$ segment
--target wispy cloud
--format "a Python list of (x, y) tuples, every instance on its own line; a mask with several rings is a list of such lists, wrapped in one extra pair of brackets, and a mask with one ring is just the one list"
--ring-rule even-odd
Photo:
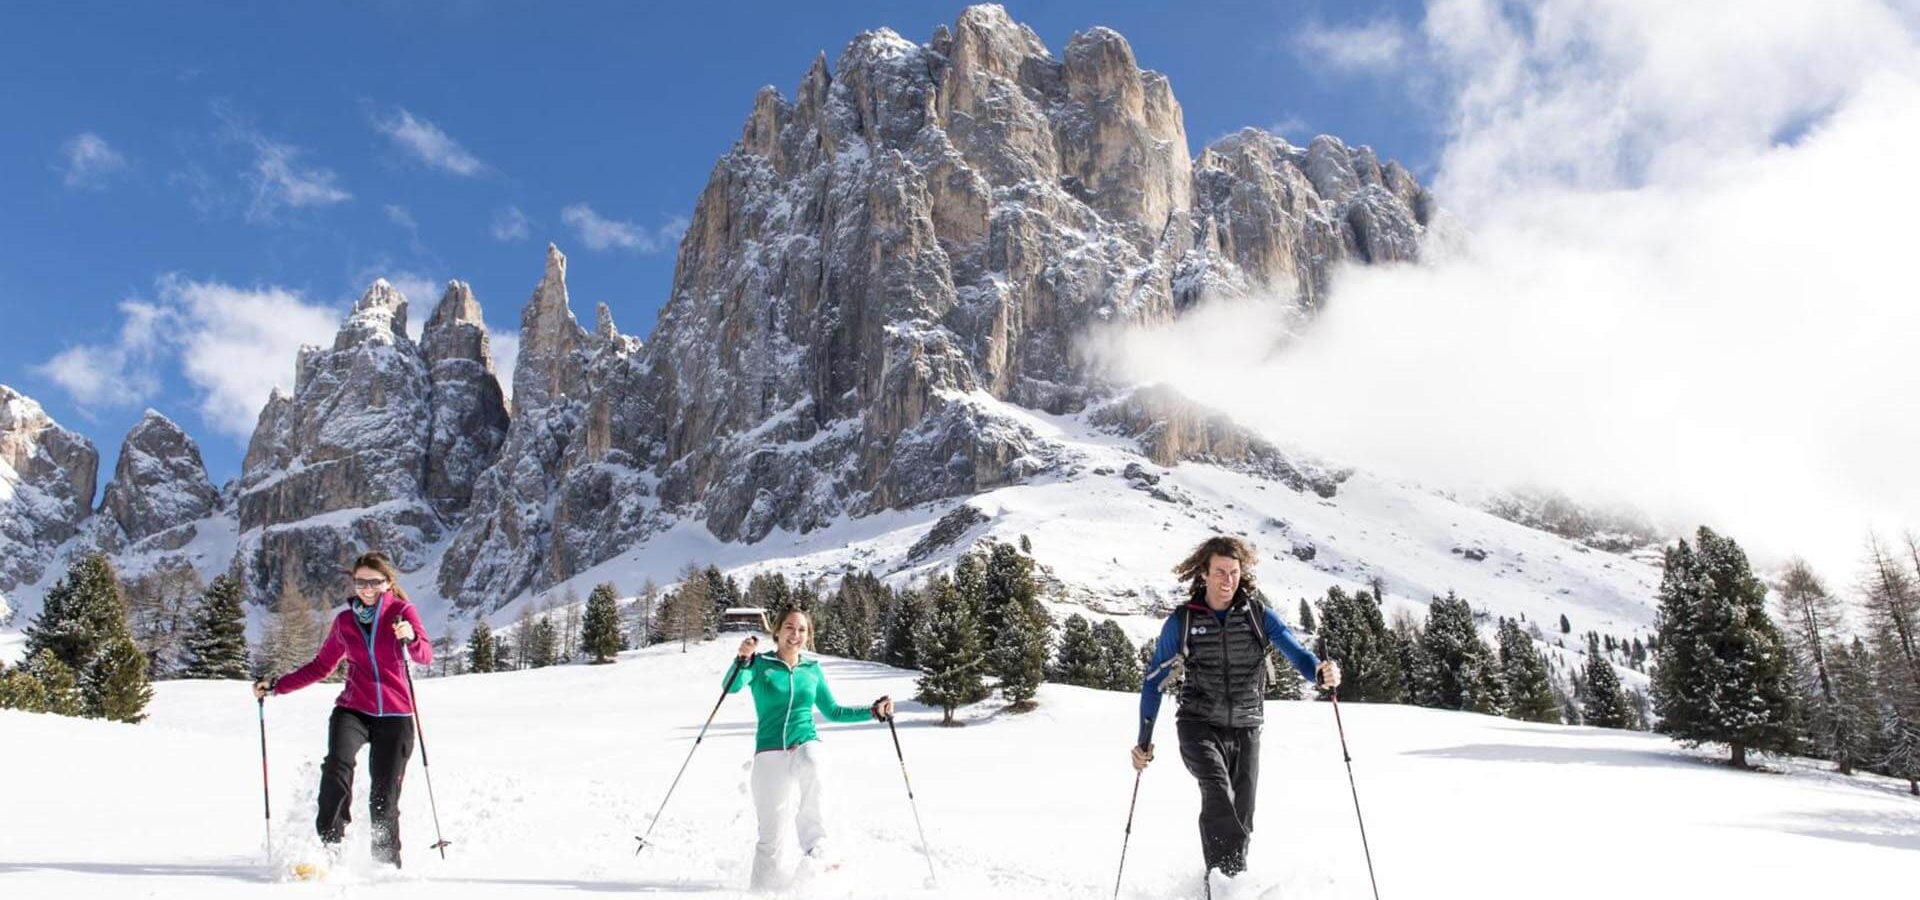
[(66, 187), (77, 189), (103, 189), (111, 177), (125, 170), (128, 165), (126, 158), (103, 138), (92, 132), (83, 132), (66, 141), (62, 146), (61, 165), (57, 168)]
[(433, 122), (415, 116), (403, 108), (396, 108), (391, 115), (374, 117), (373, 127), (387, 137), (398, 147), (416, 160), (430, 167), (451, 174), (470, 177), (482, 174), (489, 168)]
[(1378, 18), (1357, 26), (1332, 26), (1310, 24), (1301, 30), (1295, 40), (1296, 51), (1314, 66), (1327, 66), (1344, 72), (1387, 72), (1413, 63), (1408, 52), (1417, 46), (1415, 37), (1404, 24), (1395, 19)]
[(71, 347), (35, 367), (35, 371), (59, 385), (82, 407), (122, 407), (147, 402), (159, 391), (164, 373), (172, 366), (196, 391), (202, 418), (221, 431), (244, 441), (251, 433), (263, 404), (276, 383), (291, 387), (294, 361), (300, 345), (325, 342), (339, 324), (337, 311), (308, 302), (296, 292), (276, 287), (247, 288), (167, 274), (157, 281), (157, 300), (129, 299), (120, 303), (121, 325), (115, 341)]
[(406, 207), (394, 204), (385, 204), (383, 208), (383, 213), (389, 221), (411, 232), (417, 232), (418, 224)]
[(561, 222), (573, 229), (580, 240), (589, 250), (598, 251), (621, 249), (644, 253), (656, 253), (674, 246), (687, 229), (689, 222), (683, 217), (675, 217), (657, 228), (651, 229), (629, 222), (603, 217), (586, 203), (577, 203), (562, 209)]
[(493, 239), (502, 242), (513, 242), (525, 240), (530, 236), (531, 220), (516, 206), (511, 205), (495, 212), (490, 230)]
[(225, 102), (215, 102), (213, 112), (222, 124), (221, 138), (248, 148), (252, 154), (251, 164), (240, 174), (249, 192), (249, 202), (243, 214), (247, 221), (258, 223), (278, 223), (284, 210), (328, 206), (348, 201), (353, 195), (340, 186), (337, 174), (325, 167), (305, 164), (302, 159), (306, 151), (297, 145), (268, 136)]

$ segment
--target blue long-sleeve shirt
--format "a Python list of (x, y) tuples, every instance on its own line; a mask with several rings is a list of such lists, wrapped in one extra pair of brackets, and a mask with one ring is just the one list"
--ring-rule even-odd
[[(1183, 616), (1177, 611), (1166, 618), (1141, 687), (1139, 746), (1151, 744), (1153, 730), (1162, 701), (1161, 687), (1171, 672), (1173, 660), (1180, 654)], [(1288, 659), (1308, 682), (1313, 682), (1320, 660), (1299, 641), (1273, 608), (1263, 606), (1262, 629), (1270, 645)], [(1228, 612), (1209, 610), (1223, 625)]]

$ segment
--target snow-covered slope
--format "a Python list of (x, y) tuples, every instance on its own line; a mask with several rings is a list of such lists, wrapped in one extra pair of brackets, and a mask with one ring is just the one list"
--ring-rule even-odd
[[(0, 711), (0, 771), (7, 772), (0, 829), (0, 894), (9, 898), (190, 896), (204, 900), (290, 896), (452, 898), (579, 896), (613, 891), (661, 896), (737, 896), (743, 892), (755, 826), (746, 791), (752, 712), (740, 696), (725, 703), (641, 857), (632, 848), (714, 703), (731, 642), (628, 652), (616, 666), (575, 666), (420, 682), (440, 822), (453, 844), (444, 862), (427, 851), (434, 829), (418, 757), (401, 804), (408, 866), (400, 876), (368, 871), (363, 805), (348, 839), (354, 851), (326, 885), (279, 885), (264, 861), (256, 710), (242, 683), (161, 683), (148, 722), (140, 727)], [(1734, 772), (1649, 734), (1532, 725), (1466, 714), (1349, 704), (1342, 709), (1383, 898), (1519, 898), (1897, 896), (1920, 849), (1920, 805), (1887, 779), (1833, 777), (1797, 760), (1768, 761), (1775, 774)], [(1036, 713), (998, 716), (993, 703), (966, 710), (966, 728), (937, 728), (937, 713), (903, 702), (899, 737), (940, 878), (930, 891), (892, 744), (882, 725), (825, 726), (831, 824), (845, 868), (794, 893), (804, 897), (1110, 897), (1133, 777), (1122, 750), (1131, 739), (1134, 697), (1047, 685)], [(1367, 898), (1367, 877), (1329, 705), (1270, 702), (1252, 868), (1230, 897)], [(1197, 792), (1172, 753), (1171, 726), (1162, 725), (1162, 757), (1142, 778), (1123, 895), (1132, 898), (1192, 897), (1198, 889)], [(267, 705), (275, 840), (286, 855), (309, 844), (316, 782), (332, 688), (323, 685)], [(827, 659), (826, 671), (843, 703), (911, 695), (911, 672)]]

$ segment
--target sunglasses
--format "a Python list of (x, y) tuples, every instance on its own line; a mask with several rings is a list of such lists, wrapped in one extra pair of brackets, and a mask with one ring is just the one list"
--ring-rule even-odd
[(376, 589), (388, 584), (387, 579), (383, 578), (365, 579), (356, 577), (351, 579), (357, 588), (370, 589)]

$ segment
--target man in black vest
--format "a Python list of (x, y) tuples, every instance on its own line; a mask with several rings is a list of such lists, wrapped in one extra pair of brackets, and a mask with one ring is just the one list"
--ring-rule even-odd
[(1204, 542), (1173, 571), (1191, 585), (1189, 604), (1167, 617), (1142, 686), (1139, 735), (1131, 754), (1134, 767), (1142, 771), (1153, 758), (1152, 733), (1161, 702), (1161, 686), (1175, 667), (1184, 667), (1176, 725), (1182, 761), (1198, 782), (1202, 797), (1199, 826), (1206, 865), (1230, 877), (1243, 871), (1253, 824), (1259, 764), (1259, 741), (1267, 679), (1266, 652), (1271, 645), (1306, 677), (1315, 678), (1324, 688), (1338, 687), (1341, 672), (1334, 661), (1321, 662), (1297, 640), (1285, 623), (1259, 600), (1251, 570), (1256, 560), (1252, 546), (1232, 536), (1216, 536)]

